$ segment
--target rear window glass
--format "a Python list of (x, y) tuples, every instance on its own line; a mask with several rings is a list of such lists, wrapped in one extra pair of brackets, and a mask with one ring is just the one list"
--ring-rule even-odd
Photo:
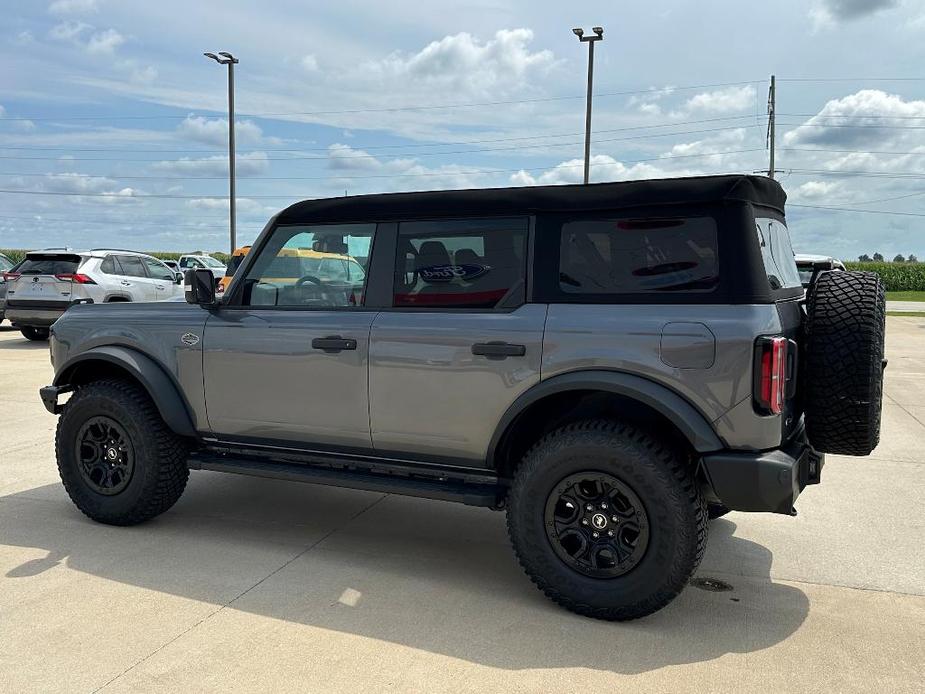
[(524, 290), (526, 244), (528, 224), (526, 219), (487, 219), (449, 220), (426, 222), (402, 222), (399, 228), (399, 247), (396, 259), (393, 305), (397, 307), (490, 309)]
[(772, 290), (798, 287), (802, 286), (800, 274), (797, 268), (791, 243), (789, 232), (785, 224), (777, 220), (768, 218), (756, 218), (756, 231), (763, 261), (769, 283)]
[(64, 256), (28, 256), (23, 262), (19, 269), (19, 273), (26, 274), (51, 275), (72, 273), (76, 271), (81, 259), (80, 256), (66, 255)]
[(678, 292), (710, 292), (719, 283), (716, 222), (710, 217), (664, 219), (652, 218), (591, 219), (565, 222), (560, 231), (559, 288), (566, 294), (636, 294)]

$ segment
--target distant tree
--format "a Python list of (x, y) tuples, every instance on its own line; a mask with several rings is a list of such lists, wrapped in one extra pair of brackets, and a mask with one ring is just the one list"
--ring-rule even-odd
[(898, 254), (893, 258), (893, 262), (898, 263), (902, 263), (906, 262), (905, 258), (902, 254)]
[(884, 260), (884, 256), (878, 252), (875, 252), (873, 256), (873, 260), (876, 262), (883, 262)]
[(858, 260), (860, 262), (870, 262), (872, 261), (871, 257), (867, 254), (864, 254), (860, 256), (859, 255)]
[(917, 263), (918, 261), (917, 257), (913, 254), (910, 254), (907, 258), (907, 262), (912, 263)]

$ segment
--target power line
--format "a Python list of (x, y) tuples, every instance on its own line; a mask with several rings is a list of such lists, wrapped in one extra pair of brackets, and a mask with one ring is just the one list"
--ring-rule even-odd
[(916, 152), (910, 151), (869, 150), (858, 150), (803, 148), (778, 148), (778, 151), (809, 152), (826, 153), (868, 154), (899, 155), (903, 156), (918, 155), (925, 156), (925, 151)]
[[(433, 152), (423, 152), (415, 154), (416, 157), (431, 156), (442, 156), (454, 154), (471, 154), (529, 149), (540, 149), (558, 147), (569, 147), (583, 144), (583, 142), (560, 142), (556, 143), (523, 144), (505, 147)], [(683, 135), (735, 130), (754, 126), (750, 124), (662, 133), (654, 133), (615, 138), (600, 138), (593, 141), (596, 143), (602, 143), (656, 138)], [(370, 158), (375, 159), (388, 157), (397, 158), (406, 158), (410, 155), (403, 154), (387, 155), (351, 154), (342, 157), (318, 156), (268, 157), (252, 160), (256, 162), (269, 161), (299, 161), (306, 160), (329, 161), (333, 159), (349, 160)], [(125, 162), (174, 163), (199, 163), (204, 160), (185, 158), (168, 160), (158, 159), (119, 158), (97, 157), (90, 158), (80, 157), (69, 157), (66, 161), (102, 161)], [(24, 161), (60, 161), (61, 157), (28, 157), (8, 155), (0, 155), (0, 159)]]
[[(474, 140), (466, 140), (443, 142), (408, 143), (385, 145), (350, 145), (352, 149), (372, 150), (385, 149), (452, 146), (518, 141), (560, 137), (573, 137), (582, 135), (582, 132), (573, 132)], [(106, 152), (186, 153), (221, 154), (225, 151), (221, 149), (164, 149), (158, 148), (144, 149), (131, 147), (117, 148), (82, 148), (63, 146), (58, 147), (16, 146), (0, 145), (0, 150)], [(723, 121), (753, 119), (753, 114), (720, 117), (646, 125), (628, 126), (619, 128), (596, 130), (598, 134), (671, 127)], [(272, 152), (298, 152), (328, 151), (332, 145), (310, 148), (271, 148), (263, 147), (244, 150), (238, 149), (237, 153)]]
[(778, 77), (777, 81), (794, 82), (846, 82), (869, 81), (880, 81), (887, 82), (892, 81), (896, 82), (907, 81), (925, 81), (925, 77), (830, 77), (826, 78), (818, 77), (796, 77), (792, 78)]
[[(292, 116), (341, 115), (347, 114), (376, 113), (446, 109), (552, 102), (565, 100), (584, 99), (586, 94), (548, 97), (526, 98), (498, 101), (443, 104), (410, 105), (398, 107), (371, 108), (298, 112), (254, 113), (238, 115), (256, 118), (268, 118)], [(143, 120), (184, 119), (196, 114), (190, 113), (184, 115), (126, 115), (122, 116), (104, 115), (58, 117), (50, 116), (29, 116), (1, 117), (0, 121), (58, 121), (81, 120)], [(605, 92), (594, 94), (595, 98), (647, 94), (656, 94), (667, 90), (678, 91), (748, 85), (763, 82), (763, 80), (749, 80), (747, 81), (651, 88), (627, 91)], [(209, 112), (215, 112), (210, 109), (200, 109)]]
[(925, 213), (917, 213), (879, 210), (858, 209), (830, 206), (823, 206), (788, 203), (788, 207), (844, 212), (852, 212), (870, 214), (879, 214), (914, 217), (925, 217)]
[[(257, 181), (284, 180), (311, 180), (348, 179), (387, 178), (402, 176), (439, 176), (474, 173), (506, 173), (511, 172), (544, 170), (555, 168), (555, 166), (544, 166), (544, 167), (501, 169), (482, 169), (459, 172), (448, 171), (408, 174), (386, 174), (355, 176), (341, 176), (334, 174), (323, 176), (261, 176), (249, 177), (245, 180)], [(127, 180), (226, 180), (228, 176), (147, 176), (108, 174), (78, 174), (79, 177)], [(619, 160), (623, 164), (628, 164), (694, 158), (701, 158), (713, 156), (764, 151), (760, 147), (751, 149), (725, 150), (712, 152), (682, 155), (672, 155), (630, 160)], [(78, 179), (74, 174), (23, 172), (0, 172), (0, 176), (56, 177), (57, 180)]]

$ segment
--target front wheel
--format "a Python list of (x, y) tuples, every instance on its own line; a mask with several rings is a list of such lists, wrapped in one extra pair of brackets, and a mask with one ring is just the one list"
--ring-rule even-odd
[(631, 425), (608, 421), (586, 421), (563, 427), (545, 436), (530, 450), (515, 473), (508, 504), (508, 529), (518, 559), (531, 580), (552, 600), (578, 614), (606, 620), (630, 620), (648, 615), (667, 605), (683, 589), (698, 566), (705, 548), (707, 512), (684, 456)]
[(65, 406), (58, 423), (56, 438), (56, 453), (59, 473), (67, 493), (78, 508), (91, 519), (111, 525), (133, 525), (154, 517), (170, 508), (179, 498), (185, 488), (189, 473), (186, 460), (188, 450), (185, 441), (168, 429), (147, 393), (134, 383), (117, 380), (105, 380), (80, 386)]
[(43, 341), (48, 339), (50, 332), (48, 328), (40, 328), (27, 326), (20, 329), (21, 334), (26, 338), (32, 341)]

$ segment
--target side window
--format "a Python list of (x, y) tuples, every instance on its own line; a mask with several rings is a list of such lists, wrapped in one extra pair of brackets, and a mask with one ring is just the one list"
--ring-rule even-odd
[(527, 218), (503, 218), (497, 219), (449, 220), (421, 222), (405, 222), (400, 224), (396, 262), (393, 301), (394, 307), (492, 309), (503, 303), (508, 306), (518, 298), (523, 301), (528, 223)]
[(756, 218), (756, 232), (763, 261), (771, 289), (793, 288), (801, 286), (800, 274), (797, 269), (788, 229), (782, 222), (768, 218)]
[(148, 276), (154, 279), (172, 281), (174, 280), (174, 273), (165, 265), (153, 258), (143, 258), (143, 262), (147, 269)]
[(710, 292), (719, 284), (716, 222), (710, 217), (662, 218), (587, 219), (568, 221), (562, 224), (559, 242), (559, 290), (565, 294), (596, 295), (662, 293), (673, 292)]
[[(286, 225), (277, 227), (249, 270), (243, 284), (242, 304), (246, 306), (274, 306), (325, 309), (363, 306), (366, 276), (365, 272), (375, 231), (377, 224), (344, 224), (340, 225)], [(346, 269), (349, 263), (356, 264), (355, 272), (348, 273)]]
[(100, 269), (104, 274), (115, 275), (121, 275), (125, 274), (122, 269), (117, 259), (114, 255), (110, 255), (105, 258), (101, 264)]
[(144, 278), (147, 277), (143, 263), (139, 256), (118, 256), (118, 262), (122, 270), (121, 274), (125, 276)]

